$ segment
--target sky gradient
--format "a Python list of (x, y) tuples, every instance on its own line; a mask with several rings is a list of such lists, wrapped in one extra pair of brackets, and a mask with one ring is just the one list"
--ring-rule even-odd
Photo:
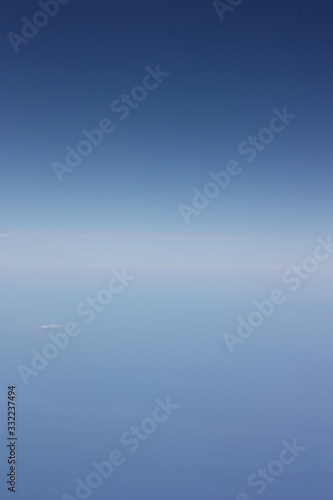
[[(152, 415), (158, 399), (169, 398), (180, 406), (133, 455), (127, 448), (126, 462), (90, 496), (91, 500), (252, 500), (258, 496), (246, 479), (280, 455), (284, 440), (296, 440), (308, 449), (260, 495), (267, 500), (289, 499), (326, 500), (332, 496), (329, 465), (332, 460), (329, 424), (333, 411), (326, 385), (330, 376), (333, 251), (331, 242), (333, 205), (332, 190), (332, 9), (330, 3), (310, 0), (241, 1), (221, 12), (223, 2), (196, 0), (92, 2), (78, 0), (41, 2), (16, 0), (1, 6), (1, 52), (3, 63), (1, 105), (0, 277), (1, 295), (2, 420), (6, 418), (6, 384), (17, 384), (18, 444), (17, 500), (66, 499), (65, 492), (75, 497), (75, 478), (89, 475), (92, 461), (103, 461), (131, 426)], [(17, 366), (31, 366), (32, 348), (41, 351), (52, 335), (64, 331), (71, 320), (83, 331), (72, 339), (49, 365), (25, 384)], [(256, 301), (271, 300), (278, 288), (286, 302), (274, 305), (274, 312), (230, 350), (223, 334), (236, 334), (240, 316), (247, 321)], [(79, 305), (97, 297), (100, 303), (109, 300), (89, 324), (76, 312)], [(107, 288), (111, 277), (123, 271), (136, 278), (119, 284), (118, 293)], [(1, 468), (3, 498), (11, 498), (3, 479), (8, 469)], [(4, 441), (0, 452), (7, 457)]]

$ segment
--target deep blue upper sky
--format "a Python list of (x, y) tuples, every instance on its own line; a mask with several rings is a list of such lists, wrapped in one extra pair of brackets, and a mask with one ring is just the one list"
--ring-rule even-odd
[[(331, 118), (332, 113), (331, 88), (332, 20), (330, 2), (286, 0), (275, 2), (244, 1), (221, 21), (210, 1), (81, 2), (71, 0), (26, 44), (20, 44), (16, 55), (7, 37), (8, 32), (21, 33), (23, 15), (30, 19), (39, 8), (36, 2), (14, 1), (2, 7), (2, 53), (6, 69), (3, 75), (2, 102), (3, 165), (1, 203), (3, 214), (1, 230), (9, 234), (23, 231), (139, 233), (217, 233), (222, 236), (276, 238), (309, 242), (327, 234), (332, 220)], [(59, 183), (51, 165), (54, 161), (64, 163), (66, 146), (75, 147), (83, 138), (81, 130), (95, 128), (103, 117), (112, 119), (116, 129), (70, 174), (64, 173), (63, 182)], [(229, 160), (238, 160), (243, 170), (199, 215), (193, 215), (187, 226), (179, 210), (180, 203), (191, 204), (194, 186), (201, 190), (209, 180), (209, 172), (224, 169)], [(250, 163), (236, 151), (239, 144), (268, 125), (274, 108), (282, 109), (298, 116)], [(155, 69), (157, 64), (170, 75), (122, 120), (109, 107), (113, 101), (142, 83), (148, 65)]]

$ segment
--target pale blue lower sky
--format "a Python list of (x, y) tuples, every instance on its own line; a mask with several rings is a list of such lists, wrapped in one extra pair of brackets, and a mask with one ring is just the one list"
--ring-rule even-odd
[[(235, 499), (239, 492), (247, 492), (252, 499), (257, 497), (255, 490), (247, 485), (248, 476), (279, 456), (283, 440), (297, 439), (298, 444), (307, 448), (260, 496), (270, 500), (285, 498), (330, 499), (332, 450), (331, 423), (332, 405), (329, 393), (330, 365), (332, 347), (330, 294), (332, 287), (327, 273), (317, 273), (294, 294), (285, 289), (287, 300), (231, 355), (222, 338), (223, 331), (234, 332), (237, 315), (247, 316), (253, 308), (252, 301), (265, 299), (273, 289), (282, 285), (276, 272), (242, 274), (211, 271), (175, 270), (167, 273), (141, 274), (89, 325), (75, 315), (75, 306), (89, 295), (94, 296), (102, 286), (105, 275), (93, 273), (79, 281), (69, 274), (67, 282), (31, 281), (25, 280), (11, 287), (4, 285), (2, 346), (7, 354), (2, 363), (3, 381), (17, 385), (18, 432), (17, 500), (59, 499), (64, 492), (74, 495), (76, 477), (83, 479), (93, 470), (90, 462), (106, 460), (112, 450), (121, 449), (126, 460), (89, 498), (101, 500), (208, 500)], [(17, 364), (29, 364), (32, 347), (40, 351), (46, 342), (49, 330), (39, 328), (44, 324), (64, 323), (77, 319), (83, 330), (38, 376), (30, 378), (26, 388), (17, 372)], [(157, 398), (167, 398), (180, 406), (133, 454), (119, 442), (121, 434), (151, 415)], [(1, 400), (5, 401), (5, 385), (1, 389)], [(1, 456), (6, 456), (2, 445)]]

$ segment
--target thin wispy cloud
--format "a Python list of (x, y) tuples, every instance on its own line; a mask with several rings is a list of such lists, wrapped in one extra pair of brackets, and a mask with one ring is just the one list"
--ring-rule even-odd
[(60, 329), (62, 328), (61, 325), (57, 324), (52, 324), (48, 325), (43, 325), (39, 327), (42, 329)]

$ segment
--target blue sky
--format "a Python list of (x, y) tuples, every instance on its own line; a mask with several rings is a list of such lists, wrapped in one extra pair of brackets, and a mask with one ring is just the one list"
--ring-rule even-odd
[[(212, 5), (205, 2), (170, 2), (166, 5), (152, 2), (141, 5), (128, 1), (117, 7), (101, 1), (96, 7), (71, 1), (32, 39), (15, 54), (8, 40), (4, 40), (3, 51), (7, 70), (3, 78), (3, 162), (2, 185), (3, 227), (6, 232), (21, 231), (148, 233), (216, 233), (223, 236), (300, 239), (317, 236), (329, 226), (331, 214), (330, 117), (330, 64), (331, 40), (328, 5), (315, 6), (313, 2), (257, 3), (243, 3), (221, 23)], [(200, 189), (209, 181), (208, 172), (224, 169), (229, 160), (239, 160), (243, 172), (186, 226), (178, 208), (180, 203), (191, 204), (194, 186)], [(105, 117), (113, 119), (116, 129), (70, 174), (65, 174), (63, 184), (58, 182), (51, 165), (53, 161), (64, 162), (67, 144), (74, 148), (82, 138), (81, 129), (92, 130)], [(237, 151), (239, 144), (268, 125), (274, 107), (282, 110), (283, 106), (298, 116), (249, 164)], [(154, 68), (158, 65), (169, 74), (123, 122), (110, 109), (110, 103), (141, 83), (148, 65)], [(33, 16), (36, 6), (17, 2), (5, 10), (4, 29), (18, 32), (22, 26), (21, 15)]]
[[(65, 490), (73, 496), (75, 477), (87, 477), (93, 460), (100, 461), (118, 445), (122, 432), (151, 415), (157, 399), (169, 397), (181, 407), (126, 463), (115, 477), (92, 493), (95, 500), (235, 500), (240, 491), (256, 497), (246, 484), (249, 475), (278, 456), (284, 440), (297, 438), (308, 450), (261, 496), (266, 499), (297, 498), (323, 500), (331, 497), (331, 406), (325, 387), (330, 375), (331, 344), (332, 257), (318, 261), (318, 237), (326, 241), (332, 231), (332, 9), (328, 2), (316, 3), (312, 0), (244, 1), (226, 12), (222, 22), (211, 0), (92, 2), (50, 0), (57, 13), (29, 39), (17, 44), (10, 33), (22, 36), (23, 25), (42, 9), (39, 2), (16, 0), (1, 6), (1, 52), (5, 69), (2, 75), (1, 126), (0, 256), (2, 359), (3, 380), (17, 384), (19, 424), (18, 500), (60, 499)], [(231, 355), (222, 339), (223, 332), (235, 333), (238, 317), (248, 318), (255, 300), (266, 300), (275, 288), (282, 288), (287, 300)], [(51, 333), (61, 332), (69, 321), (77, 321), (83, 332), (25, 387), (16, 366), (30, 364), (32, 348), (41, 352)], [(79, 304), (104, 291), (114, 269), (125, 269), (136, 277), (88, 326), (76, 311)], [(312, 266), (317, 254), (317, 270), (300, 280), (299, 292), (289, 287), (292, 265)], [(228, 171), (228, 185), (212, 184), (212, 175), (225, 180)], [(40, 456), (36, 463), (30, 460), (37, 443)], [(6, 404), (6, 392), (2, 386), (1, 401)]]

